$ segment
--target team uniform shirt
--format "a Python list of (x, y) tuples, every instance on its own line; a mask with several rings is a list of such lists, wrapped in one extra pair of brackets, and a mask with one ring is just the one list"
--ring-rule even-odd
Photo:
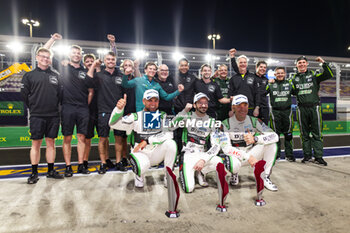
[(268, 102), (267, 93), (266, 88), (268, 84), (268, 79), (265, 75), (261, 76), (261, 77), (255, 74), (257, 82), (258, 82), (259, 90), (260, 108), (267, 108), (269, 107)]
[[(96, 79), (96, 81), (98, 92), (98, 112), (101, 113), (111, 113), (119, 99), (123, 98), (124, 93), (124, 89), (122, 87), (122, 78), (120, 74), (118, 72), (115, 68), (112, 74), (109, 72), (105, 70), (101, 70), (101, 71), (94, 74), (94, 79)], [(88, 76), (88, 78), (92, 78), (90, 77)]]
[[(249, 108), (252, 109), (256, 106), (260, 106), (260, 101), (259, 84), (256, 78), (255, 74), (253, 74), (247, 71), (247, 73), (243, 75), (240, 74), (238, 70), (237, 63), (236, 65), (235, 59), (231, 59), (231, 64), (232, 66), (235, 70), (237, 74), (231, 77), (229, 84), (229, 88), (228, 95), (230, 96), (234, 96), (240, 94), (244, 95), (248, 98), (249, 104)], [(237, 68), (234, 67), (236, 66)]]
[(159, 93), (160, 98), (164, 99), (168, 101), (172, 100), (174, 98), (179, 95), (180, 92), (177, 90), (174, 92), (170, 94), (166, 93), (162, 88), (159, 83), (157, 83), (153, 78), (150, 82), (148, 78), (145, 74), (143, 77), (137, 77), (133, 79), (129, 80), (128, 81), (128, 76), (124, 75), (123, 74), (122, 82), (122, 86), (125, 88), (135, 88), (136, 108), (136, 112), (141, 111), (144, 107), (142, 100), (143, 99), (143, 95), (146, 90), (153, 89), (158, 91)]
[(212, 117), (215, 118), (216, 118), (216, 109), (218, 102), (218, 100), (223, 98), (223, 95), (217, 83), (212, 81), (211, 78), (209, 83), (205, 83), (202, 79), (200, 80), (196, 80), (194, 87), (195, 93), (199, 93), (201, 92), (207, 95), (209, 99), (208, 103), (208, 107), (207, 114)]
[[(219, 76), (218, 78), (214, 78), (213, 81), (218, 84), (222, 93), (223, 97), (230, 98), (229, 94), (228, 96), (229, 82), (230, 78), (221, 79)], [(219, 120), (223, 120), (229, 118), (228, 113), (231, 109), (231, 104), (224, 104), (218, 103), (217, 117)]]
[(244, 140), (244, 134), (248, 133), (248, 131), (256, 136), (257, 140), (256, 144), (262, 144), (264, 145), (274, 143), (278, 141), (278, 137), (276, 133), (272, 129), (267, 126), (260, 120), (254, 117), (247, 116), (244, 121), (237, 121), (235, 114), (233, 116), (223, 121), (223, 131), (228, 132), (232, 145), (241, 149), (246, 150), (244, 149), (254, 146), (252, 145), (247, 145)]
[(96, 82), (97, 80), (98, 79), (94, 80), (93, 96), (89, 105), (89, 111), (90, 117), (95, 117), (98, 113), (98, 102), (97, 98), (98, 94), (98, 89), (97, 87), (98, 83)]
[(290, 109), (292, 104), (292, 100), (291, 95), (294, 94), (294, 86), (292, 82), (292, 80), (285, 80), (285, 79), (280, 81), (276, 79), (275, 83), (271, 83), (266, 86), (266, 90), (269, 95), (270, 99), (270, 104), (273, 109), (279, 110), (283, 110)]
[(318, 93), (320, 88), (320, 83), (325, 80), (333, 78), (333, 73), (328, 64), (324, 62), (322, 66), (324, 71), (323, 73), (317, 73), (311, 70), (308, 70), (304, 73), (298, 73), (293, 76), (292, 81), (293, 85), (294, 85), (297, 98), (298, 105), (308, 107), (314, 106), (319, 104), (320, 100)]
[(174, 109), (176, 114), (184, 109), (187, 103), (193, 103), (194, 91), (194, 84), (197, 79), (195, 76), (189, 73), (188, 72), (184, 74), (180, 72), (178, 77), (176, 81), (178, 81), (178, 84), (182, 84), (184, 87), (184, 89), (180, 94), (174, 101)]
[[(125, 131), (129, 136), (133, 132), (131, 143), (135, 146), (142, 141), (147, 141), (147, 146), (142, 150), (148, 151), (152, 151), (156, 147), (163, 142), (168, 139), (172, 139), (173, 137), (172, 132), (163, 130), (163, 122), (159, 129), (144, 129), (144, 115), (145, 111), (141, 111), (127, 115), (123, 116), (123, 111), (115, 107), (111, 115), (109, 122), (110, 127), (114, 129), (119, 130)], [(162, 121), (166, 119), (166, 115), (164, 112), (160, 112)]]
[(93, 88), (94, 84), (92, 80), (86, 76), (87, 70), (81, 65), (77, 68), (73, 67), (72, 65), (68, 64), (67, 66), (57, 65), (58, 70), (62, 77), (63, 91), (62, 104), (66, 104), (75, 105), (88, 108), (88, 88)]
[(21, 93), (24, 99), (25, 103), (29, 109), (31, 116), (39, 116), (44, 117), (59, 116), (59, 103), (61, 98), (62, 86), (61, 88), (62, 83), (61, 78), (58, 72), (49, 67), (47, 70), (43, 70), (38, 67), (32, 71), (25, 73), (22, 79), (22, 86)]
[[(207, 152), (205, 153), (201, 153), (200, 156), (204, 161), (209, 161), (212, 157), (217, 155), (220, 149), (219, 142), (217, 137), (215, 137), (215, 119), (210, 117), (208, 114), (203, 117), (199, 117), (195, 112), (187, 112), (183, 110), (182, 112), (178, 113), (172, 121), (170, 125), (174, 128), (179, 127), (181, 123), (178, 122), (183, 121), (183, 125), (188, 126), (183, 128), (183, 132), (182, 139), (184, 146), (182, 150), (184, 152), (196, 153), (197, 152)], [(196, 127), (199, 125), (195, 125), (187, 124), (190, 122), (203, 122), (203, 125), (200, 125), (200, 127)], [(205, 121), (208, 125), (204, 125)]]
[[(175, 86), (172, 81), (172, 79), (170, 76), (164, 81), (162, 81), (158, 78), (155, 79), (160, 85), (164, 91), (168, 93), (169, 94), (175, 92), (177, 88)], [(160, 99), (159, 104), (159, 110), (162, 111), (166, 112), (168, 115), (172, 115), (173, 102), (174, 100), (167, 101), (163, 99)]]

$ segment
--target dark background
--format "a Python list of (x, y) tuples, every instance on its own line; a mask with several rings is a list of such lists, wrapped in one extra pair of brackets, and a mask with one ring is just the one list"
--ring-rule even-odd
[(68, 39), (106, 41), (106, 33), (116, 34), (117, 42), (204, 48), (211, 48), (211, 43), (207, 38), (208, 33), (221, 33), (222, 39), (216, 43), (216, 49), (229, 49), (234, 47), (240, 50), (250, 51), (348, 57), (350, 53), (347, 49), (350, 44), (350, 13), (350, 0), (324, 1), (249, 1), (225, 1), (219, 0), (205, 1), (106, 1), (102, 0), (91, 3), (93, 1), (41, 0), (10, 0), (0, 0), (0, 34), (29, 36), (29, 28), (21, 23), (22, 17), (29, 17), (39, 20), (41, 24), (39, 28), (33, 28), (33, 37), (47, 37), (54, 32), (58, 32)]

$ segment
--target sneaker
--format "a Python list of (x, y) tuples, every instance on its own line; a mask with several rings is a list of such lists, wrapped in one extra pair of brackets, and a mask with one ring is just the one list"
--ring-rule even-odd
[(144, 179), (143, 178), (136, 175), (135, 178), (134, 183), (135, 187), (139, 188), (143, 188), (144, 186)]
[(63, 175), (60, 175), (56, 170), (52, 170), (47, 173), (47, 178), (59, 179), (63, 179)]
[(66, 177), (72, 177), (73, 175), (72, 167), (70, 166), (66, 166), (66, 169), (64, 175)]
[(121, 163), (122, 161), (123, 166), (126, 167), (129, 165), (129, 162), (127, 158), (122, 158)]
[(290, 162), (294, 162), (297, 160), (293, 157), (286, 157), (286, 160)]
[(115, 167), (116, 165), (116, 170), (125, 171), (127, 171), (127, 168), (125, 168), (122, 162), (118, 162), (120, 163), (116, 163)]
[(107, 164), (105, 164), (101, 163), (100, 168), (98, 171), (99, 174), (105, 174), (107, 170)]
[(27, 183), (29, 184), (33, 184), (37, 183), (38, 179), (39, 181), (38, 174), (36, 173), (32, 173), (28, 178)]
[(195, 172), (198, 174), (196, 175), (198, 180), (199, 185), (203, 187), (207, 187), (208, 186), (208, 182), (207, 184), (204, 174), (199, 171)]
[(108, 168), (111, 169), (115, 168), (115, 166), (111, 160), (109, 159), (107, 159), (106, 162)]
[(303, 163), (310, 162), (311, 162), (312, 158), (310, 157), (304, 157), (301, 162)]
[(276, 185), (272, 183), (272, 182), (268, 176), (265, 176), (264, 179), (264, 184), (265, 188), (271, 191), (278, 191), (278, 189)]
[(89, 168), (88, 163), (88, 161), (84, 161), (83, 164), (86, 169), (88, 169)]
[(90, 172), (83, 164), (79, 164), (78, 167), (77, 173), (88, 174), (90, 174)]
[(237, 186), (239, 184), (239, 180), (238, 173), (235, 173), (234, 175), (233, 173), (229, 179), (229, 181), (230, 185), (235, 186)]
[(317, 164), (327, 166), (327, 162), (321, 157), (322, 158), (315, 158), (314, 163)]

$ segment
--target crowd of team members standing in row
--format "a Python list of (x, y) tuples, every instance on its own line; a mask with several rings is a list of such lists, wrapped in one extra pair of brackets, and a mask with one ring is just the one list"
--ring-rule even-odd
[[(328, 165), (323, 159), (322, 126), (318, 93), (320, 82), (333, 77), (332, 71), (320, 56), (316, 60), (323, 63), (324, 72), (319, 74), (307, 69), (308, 63), (305, 57), (298, 58), (296, 64), (298, 71), (291, 80), (285, 80), (286, 74), (284, 67), (277, 67), (275, 71), (276, 81), (269, 81), (265, 76), (267, 65), (264, 61), (258, 62), (254, 74), (247, 70), (247, 57), (242, 55), (235, 59), (236, 49), (230, 49), (231, 64), (236, 73), (231, 78), (227, 78), (228, 70), (227, 65), (220, 65), (212, 78), (212, 67), (205, 63), (200, 70), (200, 79), (189, 73), (189, 62), (184, 58), (178, 62), (179, 74), (174, 80), (169, 77), (169, 68), (164, 63), (158, 66), (152, 62), (146, 63), (143, 77), (139, 71), (139, 62), (125, 59), (120, 66), (120, 72), (116, 67), (116, 53), (114, 36), (108, 35), (112, 51), (105, 55), (103, 63), (90, 54), (83, 56), (80, 46), (71, 46), (69, 62), (52, 62), (51, 46), (62, 37), (56, 32), (44, 46), (37, 51), (37, 68), (24, 75), (22, 93), (26, 104), (30, 111), (30, 126), (32, 145), (30, 155), (32, 167), (32, 173), (27, 183), (36, 183), (38, 179), (37, 169), (40, 158), (40, 148), (44, 135), (47, 144), (46, 157), (48, 164), (48, 178), (62, 179), (64, 177), (54, 170), (55, 150), (54, 141), (57, 136), (60, 122), (62, 126), (63, 142), (63, 152), (66, 165), (64, 176), (70, 177), (74, 174), (71, 165), (71, 143), (73, 131), (76, 125), (78, 144), (78, 173), (89, 174), (88, 159), (95, 125), (99, 136), (98, 148), (101, 161), (99, 173), (105, 174), (107, 169), (115, 166), (118, 170), (125, 171), (128, 164), (127, 153), (126, 128), (113, 126), (113, 125), (133, 116), (137, 122), (137, 112), (149, 110), (153, 98), (158, 100), (156, 108), (170, 115), (178, 114), (174, 119), (185, 119), (180, 114), (184, 114), (189, 118), (206, 117), (223, 121), (227, 136), (219, 134), (212, 135), (212, 148), (207, 148), (201, 142), (207, 138), (209, 134), (203, 135), (194, 128), (191, 132), (179, 128), (174, 131), (175, 143), (164, 143), (171, 150), (203, 154), (200, 160), (191, 161), (189, 172), (179, 171), (182, 175), (197, 171), (197, 178), (201, 185), (206, 184), (202, 171), (203, 166), (212, 159), (212, 154), (216, 155), (217, 145), (228, 155), (226, 167), (232, 174), (230, 184), (238, 184), (237, 165), (247, 161), (253, 166), (257, 158), (267, 160), (265, 183), (265, 187), (276, 192), (277, 188), (269, 178), (275, 159), (280, 156), (279, 134), (284, 134), (285, 138), (286, 158), (290, 161), (294, 161), (292, 142), (293, 121), (291, 107), (291, 94), (296, 95), (298, 103), (298, 119), (302, 137), (304, 156), (303, 162), (311, 161), (313, 148), (316, 163)], [(142, 187), (144, 170), (154, 163), (149, 160), (150, 156), (136, 153), (148, 145), (150, 133), (140, 132), (134, 137), (135, 146), (130, 159), (136, 174), (135, 186)], [(116, 156), (116, 165), (108, 157), (110, 125), (114, 129)], [(164, 163), (172, 168), (176, 159), (177, 152), (170, 153), (176, 157), (168, 156)], [(195, 144), (198, 139), (197, 146), (191, 146), (181, 136), (185, 134)], [(193, 191), (193, 184), (183, 184), (184, 190)], [(271, 136), (262, 138), (254, 137), (253, 132)], [(156, 89), (157, 96), (150, 94), (150, 100), (145, 93)], [(154, 144), (170, 140), (165, 136), (165, 140), (154, 139)], [(269, 119), (276, 134), (267, 127)], [(196, 114), (189, 114), (192, 103)], [(165, 159), (165, 155), (155, 160), (157, 163)], [(227, 147), (227, 139), (234, 147)], [(272, 109), (269, 110), (268, 93)], [(196, 105), (199, 100), (208, 102)], [(278, 148), (270, 148), (277, 142)], [(179, 159), (183, 162), (188, 155)], [(126, 117), (118, 119), (121, 113)], [(253, 153), (255, 157), (253, 161), (250, 157)], [(235, 100), (234, 96), (242, 98)], [(182, 178), (187, 181), (191, 178)]]

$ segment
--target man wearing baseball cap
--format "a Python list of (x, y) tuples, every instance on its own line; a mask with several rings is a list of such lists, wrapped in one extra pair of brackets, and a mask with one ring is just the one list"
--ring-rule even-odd
[[(195, 187), (195, 181), (194, 176), (196, 175), (200, 186), (209, 186), (205, 179), (204, 175), (211, 171), (215, 171), (218, 163), (223, 163), (220, 157), (216, 156), (220, 149), (219, 140), (214, 137), (215, 133), (215, 120), (208, 115), (207, 114), (209, 97), (205, 94), (200, 92), (194, 96), (193, 105), (187, 102), (185, 109), (178, 114), (172, 121), (171, 124), (176, 128), (180, 127), (178, 122), (183, 122), (183, 143), (184, 143), (179, 163), (180, 171), (180, 179), (183, 190), (187, 193), (189, 193), (193, 191)], [(195, 107), (195, 112), (191, 112), (192, 107)]]
[[(149, 167), (156, 165), (164, 161), (164, 170), (167, 166), (173, 169), (176, 160), (177, 146), (170, 131), (164, 131), (163, 126), (163, 122), (166, 117), (166, 113), (158, 111), (159, 99), (159, 94), (157, 90), (149, 89), (144, 92), (142, 101), (144, 106), (144, 109), (138, 112), (127, 115), (123, 117), (123, 113), (127, 98), (126, 94), (119, 100), (110, 117), (109, 124), (113, 129), (124, 130), (129, 135), (133, 130), (132, 144), (133, 148), (132, 149), (130, 161), (133, 170), (135, 174), (135, 187), (141, 188), (144, 187), (144, 176)], [(164, 180), (164, 184), (166, 187), (166, 180)]]
[[(266, 161), (265, 170), (265, 175), (263, 178), (265, 188), (272, 191), (277, 191), (278, 189), (276, 185), (271, 182), (270, 177), (271, 171), (276, 158), (277, 147), (276, 143), (278, 140), (277, 134), (267, 126), (259, 119), (251, 116), (247, 116), (248, 112), (249, 102), (247, 97), (243, 95), (237, 95), (233, 97), (232, 106), (232, 110), (235, 112), (233, 116), (223, 121), (223, 130), (226, 134), (228, 138), (220, 138), (221, 148), (226, 155), (234, 155), (239, 159), (234, 161), (229, 158), (227, 159), (231, 162), (226, 163), (226, 167), (232, 174), (230, 181), (231, 185), (238, 185), (238, 173), (241, 166), (248, 163), (253, 166), (254, 162), (250, 155), (256, 158), (255, 162), (262, 159)], [(244, 156), (243, 153), (232, 152), (232, 146), (248, 154), (248, 156)]]
[[(314, 163), (327, 166), (327, 162), (323, 160), (323, 140), (322, 129), (323, 131), (320, 99), (318, 94), (320, 87), (320, 82), (333, 78), (333, 73), (328, 64), (321, 57), (317, 57), (315, 61), (322, 63), (323, 73), (317, 73), (314, 71), (308, 69), (309, 64), (307, 59), (304, 55), (296, 59), (296, 65), (298, 72), (292, 77), (292, 82), (295, 87), (297, 102), (298, 106), (297, 111), (297, 117), (301, 134), (302, 144), (304, 157), (302, 161), (303, 163), (311, 161), (313, 155), (315, 158)], [(312, 138), (310, 137), (310, 133), (312, 134)], [(313, 149), (314, 155), (312, 152)]]

